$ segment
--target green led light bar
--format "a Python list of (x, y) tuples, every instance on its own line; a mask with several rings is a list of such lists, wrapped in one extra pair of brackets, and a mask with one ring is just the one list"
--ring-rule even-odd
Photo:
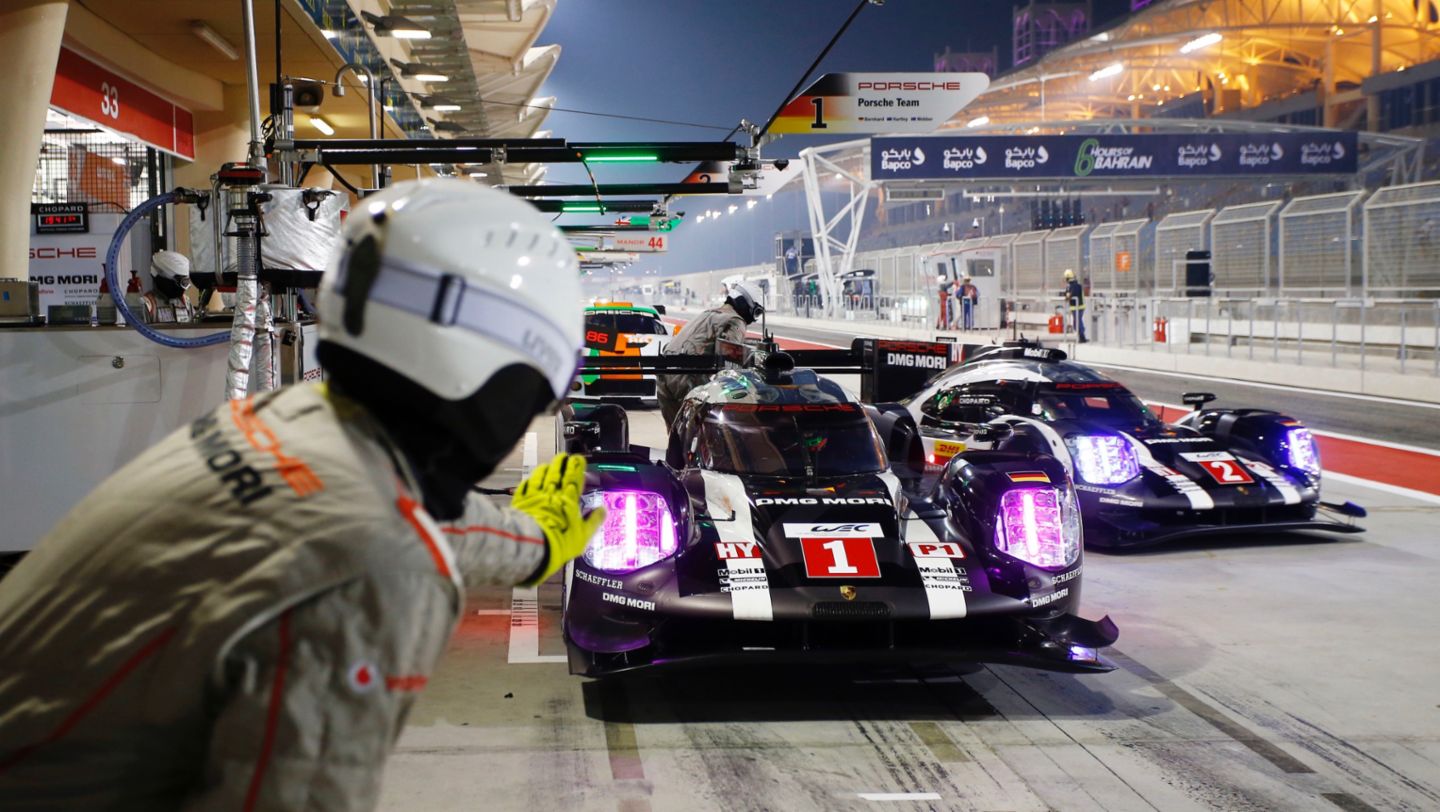
[(621, 217), (617, 222), (627, 226), (646, 227), (652, 230), (664, 232), (669, 232), (681, 221), (678, 215), (667, 217), (654, 217), (642, 215), (633, 215), (626, 217)]
[(615, 153), (611, 154), (602, 153), (598, 154), (584, 154), (584, 160), (590, 162), (636, 163), (643, 162), (659, 162), (659, 156), (655, 154), (625, 153)]
[(602, 207), (598, 204), (594, 203), (564, 203), (561, 210), (566, 213), (602, 213)]
[(621, 464), (597, 463), (589, 466), (596, 470), (605, 471), (628, 472), (633, 472), (637, 470), (635, 466)]

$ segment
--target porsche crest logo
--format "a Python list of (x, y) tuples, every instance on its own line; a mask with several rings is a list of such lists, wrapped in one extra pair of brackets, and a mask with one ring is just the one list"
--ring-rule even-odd
[(858, 593), (856, 587), (849, 585), (842, 585), (839, 589), (842, 597), (847, 601), (854, 601)]

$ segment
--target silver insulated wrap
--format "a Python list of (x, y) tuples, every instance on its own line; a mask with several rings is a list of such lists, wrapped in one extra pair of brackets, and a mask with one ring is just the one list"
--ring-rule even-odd
[[(248, 396), (251, 366), (253, 355), (259, 295), (258, 271), (254, 242), (256, 238), (252, 235), (239, 238), (239, 266), (237, 270), (235, 302), (227, 366), (226, 397), (232, 400), (242, 399)], [(242, 221), (251, 217), (237, 218), (237, 225), (245, 226)]]
[[(262, 245), (264, 267), (269, 269), (322, 271), (329, 259), (331, 250), (340, 238), (342, 212), (348, 210), (348, 195), (318, 189), (307, 190), (321, 198), (314, 202), (315, 218), (311, 220), (304, 198), (306, 190), (274, 186), (263, 186), (259, 188), (273, 198), (260, 206), (265, 232)], [(215, 253), (216, 225), (210, 217), (203, 222), (197, 217), (190, 217), (191, 258), (193, 269), (201, 271), (217, 271)], [(236, 272), (235, 237), (222, 237), (224, 244), (224, 272)], [(233, 222), (222, 222), (220, 232), (233, 232)], [(226, 218), (222, 206), (212, 208), (216, 216)]]

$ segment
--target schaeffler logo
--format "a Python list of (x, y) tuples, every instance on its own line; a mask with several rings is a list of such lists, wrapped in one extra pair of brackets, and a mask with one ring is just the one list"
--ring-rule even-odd
[(1074, 169), (1074, 174), (1079, 177), (1086, 177), (1096, 170), (1113, 170), (1124, 171), (1147, 170), (1151, 168), (1153, 163), (1153, 155), (1137, 155), (1134, 147), (1102, 147), (1098, 139), (1090, 138), (1083, 141), (1078, 152)]
[(1300, 163), (1305, 166), (1324, 166), (1338, 162), (1344, 158), (1347, 153), (1342, 143), (1338, 142), (1321, 142), (1304, 144), (1301, 148)]
[(886, 171), (899, 171), (922, 165), (927, 157), (919, 146), (912, 148), (883, 150), (881, 154), (881, 170)]
[(1280, 161), (1284, 158), (1285, 152), (1279, 143), (1240, 145), (1238, 161), (1241, 167), (1264, 167)]
[(985, 164), (988, 159), (988, 154), (983, 147), (946, 149), (943, 154), (943, 168), (947, 170), (967, 170), (977, 166)]
[(1011, 147), (1006, 149), (1004, 168), (1020, 170), (1033, 168), (1048, 163), (1049, 155), (1045, 147), (1042, 145), (1037, 147)]

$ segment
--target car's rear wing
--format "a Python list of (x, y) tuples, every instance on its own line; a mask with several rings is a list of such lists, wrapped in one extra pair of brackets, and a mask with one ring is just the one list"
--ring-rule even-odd
[[(759, 346), (730, 344), (723, 354), (639, 356), (585, 356), (576, 374), (590, 375), (619, 372), (661, 374), (712, 374), (726, 368), (744, 366), (766, 369), (766, 359), (785, 357), (794, 363), (785, 368), (808, 368), (821, 375), (856, 374), (861, 376), (861, 400), (871, 403), (896, 401), (913, 394), (922, 388), (929, 379), (949, 366), (956, 347), (954, 343), (856, 338), (849, 349), (778, 350), (771, 343)], [(777, 368), (772, 361), (768, 368)]]

